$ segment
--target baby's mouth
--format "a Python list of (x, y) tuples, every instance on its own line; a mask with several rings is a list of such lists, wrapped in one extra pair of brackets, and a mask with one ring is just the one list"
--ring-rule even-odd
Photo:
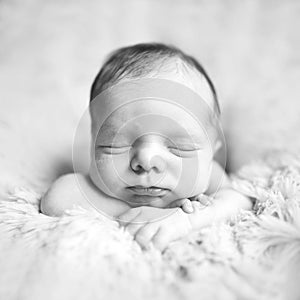
[(166, 189), (154, 186), (147, 187), (139, 186), (132, 186), (126, 188), (128, 189), (135, 194), (145, 196), (164, 196), (168, 191), (168, 189)]

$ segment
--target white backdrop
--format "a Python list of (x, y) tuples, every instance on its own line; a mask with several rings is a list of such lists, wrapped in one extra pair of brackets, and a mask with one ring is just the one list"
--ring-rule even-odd
[[(73, 135), (81, 115), (88, 105), (90, 85), (108, 52), (118, 47), (140, 42), (156, 41), (174, 44), (195, 57), (204, 65), (216, 85), (222, 107), (224, 128), (227, 138), (230, 167), (234, 170), (269, 149), (287, 149), (295, 151), (299, 150), (300, 108), (299, 100), (300, 56), (299, 29), (300, 25), (300, 1), (244, 0), (214, 1), (134, 0), (75, 1), (1, 0), (0, 5), (0, 83), (0, 185), (28, 185), (43, 192), (58, 175), (72, 170), (71, 156)], [(87, 124), (82, 133), (82, 146), (83, 168), (88, 154), (89, 133)]]

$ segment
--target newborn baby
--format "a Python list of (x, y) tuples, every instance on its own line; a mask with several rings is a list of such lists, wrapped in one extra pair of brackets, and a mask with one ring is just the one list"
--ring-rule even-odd
[(219, 121), (220, 110), (214, 86), (204, 69), (194, 58), (173, 47), (160, 44), (139, 44), (119, 49), (111, 54), (96, 77), (91, 89), (90, 110), (92, 125), (91, 163), (88, 174), (77, 173), (64, 175), (56, 180), (43, 197), (41, 203), (41, 211), (48, 215), (60, 215), (77, 205), (89, 210), (95, 210), (116, 220), (130, 232), (142, 247), (148, 247), (151, 243), (161, 251), (172, 241), (184, 236), (193, 230), (202, 228), (211, 224), (215, 221), (228, 219), (238, 213), (240, 209), (251, 209), (252, 205), (250, 199), (234, 190), (224, 170), (225, 157), (224, 153), (225, 145)]

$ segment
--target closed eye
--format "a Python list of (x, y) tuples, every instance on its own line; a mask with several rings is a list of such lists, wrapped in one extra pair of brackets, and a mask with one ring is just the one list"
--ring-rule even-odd
[(175, 147), (175, 146), (173, 147), (169, 146), (168, 148), (170, 149), (174, 149), (182, 151), (194, 151), (201, 150), (201, 147), (197, 146), (198, 147), (192, 146), (181, 146)]
[(131, 149), (131, 146), (121, 146), (103, 145), (99, 145), (95, 148), (98, 150), (99, 150), (104, 153), (113, 154), (118, 154), (123, 153), (129, 150), (130, 147)]
[(176, 155), (181, 157), (186, 156), (190, 156), (195, 154), (197, 150), (198, 151), (202, 149), (200, 148), (183, 147), (168, 147), (170, 151), (171, 152)]

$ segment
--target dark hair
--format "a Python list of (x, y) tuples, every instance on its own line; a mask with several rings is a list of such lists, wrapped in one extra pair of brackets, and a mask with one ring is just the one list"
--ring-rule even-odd
[(126, 76), (130, 76), (133, 78), (140, 77), (149, 73), (157, 66), (157, 61), (162, 61), (173, 57), (177, 57), (181, 59), (189, 65), (199, 71), (205, 78), (211, 90), (214, 97), (214, 106), (217, 114), (220, 114), (220, 108), (216, 91), (212, 82), (207, 73), (198, 61), (193, 57), (186, 54), (176, 47), (159, 43), (141, 43), (135, 45), (121, 48), (112, 52), (104, 63), (101, 69), (97, 75), (91, 87), (90, 96), (90, 102), (97, 95), (111, 85), (118, 82), (121, 79)]

